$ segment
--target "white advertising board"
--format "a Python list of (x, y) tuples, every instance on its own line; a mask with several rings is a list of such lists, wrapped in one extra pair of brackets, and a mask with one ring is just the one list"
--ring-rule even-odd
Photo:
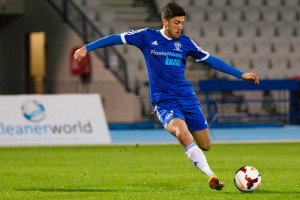
[(62, 95), (0, 95), (0, 146), (35, 145), (64, 145), (99, 144), (106, 144), (111, 143), (108, 127), (103, 108), (100, 96), (97, 94), (66, 94)]

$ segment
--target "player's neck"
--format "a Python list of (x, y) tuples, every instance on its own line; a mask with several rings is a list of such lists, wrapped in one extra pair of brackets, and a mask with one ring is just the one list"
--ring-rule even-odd
[(160, 31), (161, 33), (166, 39), (171, 40), (173, 39), (171, 38), (169, 33), (165, 28), (164, 26)]

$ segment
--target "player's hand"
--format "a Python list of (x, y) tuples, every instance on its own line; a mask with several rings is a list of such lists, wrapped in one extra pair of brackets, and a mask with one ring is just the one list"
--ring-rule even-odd
[(81, 47), (81, 48), (76, 50), (74, 54), (74, 59), (79, 62), (86, 56), (87, 52), (87, 50), (85, 46)]
[(254, 73), (243, 73), (243, 74), (241, 78), (241, 79), (247, 81), (251, 81), (258, 85), (259, 85), (259, 81), (258, 76)]

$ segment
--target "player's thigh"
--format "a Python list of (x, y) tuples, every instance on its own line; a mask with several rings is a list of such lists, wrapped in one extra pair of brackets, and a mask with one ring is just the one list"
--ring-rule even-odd
[(184, 106), (184, 110), (182, 111), (185, 118), (186, 123), (188, 128), (191, 132), (194, 131), (203, 130), (209, 127), (208, 126), (208, 125), (204, 115), (202, 111), (202, 108), (200, 104), (198, 103), (199, 104), (188, 105)]
[(206, 151), (210, 150), (211, 142), (210, 137), (209, 130), (207, 127), (206, 129), (195, 131), (191, 131), (192, 134), (194, 139), (197, 144), (199, 148), (205, 151)]
[(155, 109), (158, 117), (161, 123), (165, 128), (166, 130), (176, 137), (179, 141), (184, 147), (190, 144), (193, 140), (186, 123), (185, 118), (180, 109), (180, 106), (176, 101), (172, 100), (167, 100), (165, 101), (159, 102), (155, 105)]

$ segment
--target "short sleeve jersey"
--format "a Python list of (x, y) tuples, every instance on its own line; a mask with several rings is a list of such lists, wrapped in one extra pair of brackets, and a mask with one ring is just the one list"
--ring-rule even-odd
[(178, 39), (173, 39), (169, 38), (163, 34), (162, 30), (155, 30), (147, 28), (144, 29), (122, 33), (121, 36), (123, 42), (138, 47), (142, 52), (145, 58), (148, 70), (149, 82), (151, 101), (154, 104), (160, 101), (168, 99), (192, 99), (196, 97), (192, 84), (185, 79), (184, 73), (186, 66), (186, 61), (188, 56), (192, 56), (197, 61), (203, 61), (209, 57), (209, 53), (203, 50), (188, 37), (182, 34)]

